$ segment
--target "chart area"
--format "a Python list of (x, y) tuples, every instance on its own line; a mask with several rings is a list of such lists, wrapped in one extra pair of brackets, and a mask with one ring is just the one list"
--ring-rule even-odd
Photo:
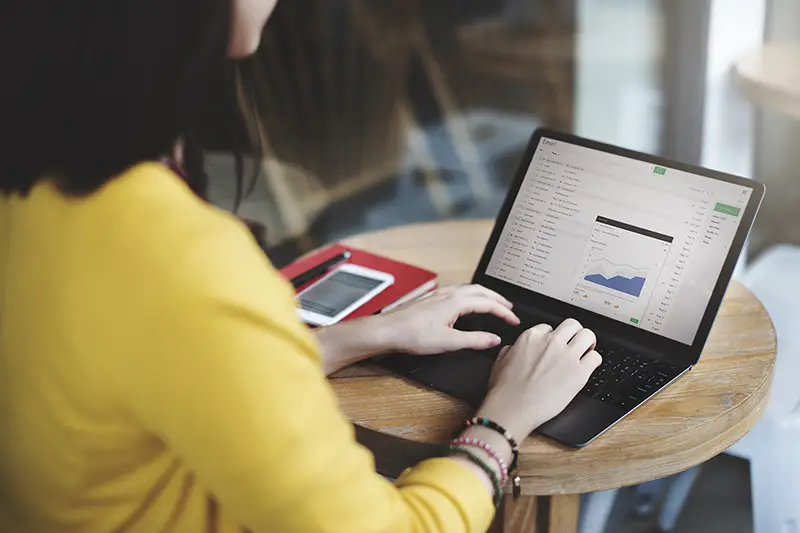
[(607, 259), (603, 258), (592, 262), (588, 265), (587, 271), (582, 280), (589, 282), (635, 297), (639, 297), (650, 273), (650, 269), (642, 269), (626, 264), (616, 264)]
[(658, 277), (663, 269), (674, 238), (619, 220), (597, 216), (572, 281), (571, 302), (577, 305), (634, 325), (639, 325), (643, 318)]

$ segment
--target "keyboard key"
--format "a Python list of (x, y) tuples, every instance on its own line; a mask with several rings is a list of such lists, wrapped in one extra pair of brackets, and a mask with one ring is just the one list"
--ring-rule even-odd
[(631, 409), (637, 406), (641, 402), (637, 398), (630, 396), (623, 396), (616, 400), (613, 405), (620, 407), (624, 409)]
[(642, 385), (647, 383), (653, 379), (653, 375), (649, 373), (649, 372), (641, 368), (630, 377), (630, 381), (638, 385)]
[(604, 403), (611, 403), (616, 400), (617, 396), (609, 392), (602, 392), (593, 397), (595, 399)]
[(609, 347), (600, 342), (598, 349), (603, 358), (603, 363), (593, 374), (581, 393), (600, 401), (613, 404), (625, 409), (631, 409), (649, 397), (673, 378), (677, 373), (677, 369), (672, 365), (659, 361), (650, 360), (632, 350), (616, 346)]
[(669, 377), (663, 374), (656, 374), (652, 380), (648, 383), (654, 388), (660, 388), (666, 384), (669, 380)]
[(657, 392), (658, 388), (653, 386), (651, 382), (649, 382), (638, 386), (638, 388), (640, 388), (646, 391), (648, 396), (652, 395), (653, 393)]
[(612, 350), (599, 350), (599, 352), (603, 358), (606, 363), (613, 363), (621, 361), (621, 357), (619, 352)]

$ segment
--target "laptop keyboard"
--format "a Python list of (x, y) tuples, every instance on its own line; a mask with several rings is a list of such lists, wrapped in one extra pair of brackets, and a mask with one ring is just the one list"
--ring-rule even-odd
[(605, 347), (601, 345), (597, 350), (603, 357), (603, 363), (592, 375), (580, 394), (602, 402), (612, 404), (625, 409), (631, 409), (639, 404), (675, 378), (678, 373), (678, 368), (665, 362), (653, 360), (640, 355), (629, 349), (620, 347)]
[[(677, 367), (661, 361), (656, 361), (641, 355), (630, 349), (608, 344), (599, 339), (597, 351), (603, 356), (603, 363), (592, 375), (587, 384), (578, 394), (625, 409), (632, 409), (675, 378), (679, 372)], [(499, 335), (505, 345), (513, 344), (518, 336), (532, 325), (543, 321), (521, 316), (523, 326), (513, 326), (492, 315), (467, 315), (458, 321), (456, 328), (467, 331), (476, 330), (490, 331)]]

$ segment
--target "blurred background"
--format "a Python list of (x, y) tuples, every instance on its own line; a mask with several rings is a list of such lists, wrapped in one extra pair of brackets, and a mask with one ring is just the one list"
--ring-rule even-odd
[[(779, 333), (779, 367), (769, 412), (749, 443), (676, 478), (588, 498), (582, 532), (653, 532), (800, 533), (800, 449), (785, 445), (800, 425), (796, 382), (800, 372), (800, 338), (793, 331), (800, 312), (786, 295), (800, 293), (800, 255), (792, 244), (800, 243), (800, 46), (800, 0), (286, 0), (280, 2), (255, 60), (262, 78), (257, 96), (263, 108), (267, 154), (256, 162), (262, 173), (238, 213), (265, 226), (269, 256), (278, 267), (316, 246), (357, 233), (411, 222), (495, 216), (533, 128), (547, 126), (631, 148), (749, 177), (767, 184), (767, 195), (750, 239), (748, 266), (739, 276), (767, 305)], [(208, 156), (212, 202), (232, 210), (236, 196), (232, 149), (210, 127), (206, 139), (214, 148)], [(760, 430), (769, 423), (780, 429)]]

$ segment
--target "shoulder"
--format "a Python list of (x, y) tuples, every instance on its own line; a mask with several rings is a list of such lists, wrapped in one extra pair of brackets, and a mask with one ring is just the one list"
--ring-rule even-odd
[[(202, 271), (205, 264), (233, 248), (245, 254), (251, 262), (256, 252), (244, 226), (234, 216), (205, 202), (194, 194), (182, 180), (165, 166), (157, 163), (143, 163), (133, 167), (91, 195), (70, 202), (72, 213), (68, 218), (81, 220), (74, 229), (84, 228), (83, 235), (91, 235), (91, 239), (77, 239), (92, 249), (88, 256), (96, 259), (98, 263), (106, 262), (119, 273), (145, 279), (145, 275), (160, 279), (171, 274), (182, 276), (189, 273), (185, 270)], [(200, 263), (189, 269), (190, 263), (202, 259)]]
[(130, 236), (141, 236), (158, 243), (159, 234), (165, 239), (189, 237), (194, 232), (229, 226), (236, 221), (235, 217), (207, 203), (195, 195), (183, 180), (163, 164), (149, 162), (136, 165), (106, 184), (98, 191), (76, 203), (88, 216), (102, 218), (104, 222), (102, 226), (111, 232), (120, 231)]
[(124, 312), (138, 321), (173, 313), (184, 313), (187, 319), (202, 319), (195, 310), (202, 309), (240, 313), (244, 316), (256, 317), (275, 331), (293, 338), (315, 351), (309, 344), (309, 335), (296, 316), (293, 290), (271, 264), (244, 223), (232, 215), (201, 200), (167, 167), (157, 164), (143, 164), (135, 167), (107, 185), (90, 200), (92, 204), (86, 211), (96, 229), (94, 247), (100, 261), (94, 264), (109, 293), (117, 295), (111, 306), (120, 301), (133, 302), (135, 307)]
[(169, 265), (178, 266), (184, 261), (192, 259), (192, 254), (220, 255), (218, 248), (230, 250), (235, 249), (251, 258), (258, 258), (262, 266), (269, 265), (245, 225), (233, 215), (206, 202), (195, 195), (184, 182), (167, 167), (156, 163), (144, 163), (133, 167), (90, 196), (76, 201), (73, 205), (83, 218), (85, 227), (90, 228), (98, 244), (102, 243), (109, 256), (120, 256), (134, 266), (152, 266), (166, 272), (173, 270)]

